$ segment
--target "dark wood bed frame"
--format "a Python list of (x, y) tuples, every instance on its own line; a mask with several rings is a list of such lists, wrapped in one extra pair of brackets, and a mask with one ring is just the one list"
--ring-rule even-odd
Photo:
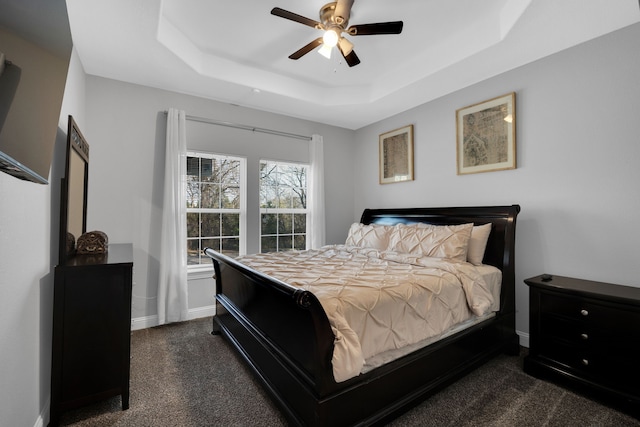
[(297, 425), (330, 426), (383, 424), (468, 373), (499, 353), (518, 354), (519, 348), (515, 327), (515, 287), (514, 254), (516, 218), (521, 208), (517, 205), (507, 206), (399, 209), (367, 209), (362, 213), (361, 223), (393, 224), (400, 223), (460, 224), (472, 222), (477, 225), (493, 223), (483, 262), (502, 269), (501, 309), (496, 316), (364, 374), (340, 383), (334, 381), (331, 361), (334, 337), (327, 317), (317, 298), (311, 293), (272, 278), (239, 263), (233, 259), (207, 248), (205, 252), (213, 261), (216, 284), (216, 313), (213, 323), (213, 334), (222, 333), (242, 356), (291, 423)]

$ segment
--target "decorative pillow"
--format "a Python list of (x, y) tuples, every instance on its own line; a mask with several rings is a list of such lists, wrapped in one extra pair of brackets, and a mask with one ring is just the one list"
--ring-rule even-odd
[(393, 226), (389, 226), (372, 224), (367, 225), (360, 223), (353, 223), (350, 228), (345, 244), (347, 245), (372, 248), (384, 251), (388, 249), (391, 234), (394, 228)]
[(474, 226), (471, 232), (471, 236), (468, 244), (467, 261), (475, 265), (481, 265), (483, 261), (485, 251), (488, 239), (492, 228), (492, 223), (478, 226)]
[(456, 261), (465, 262), (467, 258), (468, 245), (473, 225), (473, 223), (458, 225), (442, 225), (420, 224), (419, 226), (413, 225), (408, 226), (403, 224), (396, 225), (388, 249), (393, 251), (417, 255), (450, 259)]

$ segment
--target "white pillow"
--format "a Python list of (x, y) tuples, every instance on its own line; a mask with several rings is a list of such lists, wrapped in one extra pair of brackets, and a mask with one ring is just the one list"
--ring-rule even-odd
[(451, 259), (455, 261), (465, 262), (467, 258), (468, 245), (471, 235), (473, 224), (452, 225), (433, 225), (429, 224), (409, 225), (399, 224), (395, 226), (388, 249), (392, 251), (416, 255)]
[(389, 243), (391, 233), (394, 227), (390, 226), (371, 224), (366, 225), (361, 223), (353, 223), (350, 228), (348, 234), (345, 244), (351, 246), (365, 247), (377, 249), (382, 251), (387, 250)]
[(475, 265), (481, 265), (483, 260), (488, 239), (493, 225), (489, 223), (479, 226), (474, 226), (471, 232), (471, 236), (468, 244), (467, 261)]

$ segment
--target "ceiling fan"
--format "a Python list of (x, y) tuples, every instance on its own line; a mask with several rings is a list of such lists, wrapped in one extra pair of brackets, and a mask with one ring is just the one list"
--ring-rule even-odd
[(354, 0), (338, 0), (338, 1), (326, 4), (319, 10), (320, 21), (316, 21), (283, 9), (276, 7), (271, 10), (271, 14), (303, 24), (325, 32), (323, 36), (314, 40), (289, 56), (290, 59), (296, 60), (318, 47), (322, 46), (319, 52), (329, 59), (332, 48), (336, 45), (349, 66), (352, 67), (359, 64), (360, 60), (353, 49), (353, 44), (343, 36), (343, 33), (353, 36), (387, 34), (400, 34), (403, 27), (403, 21), (396, 21), (348, 26), (351, 10)]

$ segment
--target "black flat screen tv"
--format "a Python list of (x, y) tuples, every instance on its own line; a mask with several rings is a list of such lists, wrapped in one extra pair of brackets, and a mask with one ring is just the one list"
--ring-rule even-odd
[(55, 145), (70, 56), (63, 58), (25, 39), (14, 33), (0, 27), (0, 170), (20, 179), (43, 184), (47, 184)]

